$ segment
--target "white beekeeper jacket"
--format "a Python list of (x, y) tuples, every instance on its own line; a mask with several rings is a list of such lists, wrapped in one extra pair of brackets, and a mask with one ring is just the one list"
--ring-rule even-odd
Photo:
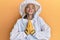
[[(41, 5), (35, 0), (26, 0), (20, 4), (20, 10), (19, 10), (22, 17), (22, 18), (17, 20), (16, 25), (15, 23), (14, 27), (10, 33), (10, 40), (49, 40), (50, 38), (51, 33), (50, 35), (50, 29), (49, 25), (46, 24), (40, 16), (39, 18), (39, 14), (41, 11)], [(36, 12), (33, 19), (31, 21), (36, 31), (33, 35), (26, 35), (24, 31), (26, 27), (28, 20), (23, 18), (25, 14), (23, 10), (24, 10), (24, 8), (27, 4), (31, 3), (32, 3), (36, 5), (39, 5), (40, 7)]]

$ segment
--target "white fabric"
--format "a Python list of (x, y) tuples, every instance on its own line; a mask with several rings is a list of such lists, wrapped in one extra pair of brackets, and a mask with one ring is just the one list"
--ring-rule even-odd
[[(27, 37), (26, 36), (25, 32), (19, 32), (22, 30), (19, 26), (19, 25), (18, 21), (14, 26), (14, 28), (13, 28), (11, 33), (10, 34), (10, 40), (23, 40), (25, 38), (23, 37)], [(20, 25), (21, 25), (21, 24), (20, 23)]]
[(38, 21), (40, 22), (38, 22), (41, 27), (41, 31), (39, 30), (40, 31), (36, 31), (36, 33), (32, 36), (34, 36), (39, 39), (42, 39), (49, 40), (50, 36), (50, 29), (49, 25), (46, 24), (41, 17), (39, 17)]
[[(50, 33), (50, 27), (44, 22), (42, 18), (38, 16), (41, 11), (41, 5), (37, 2), (35, 1), (37, 0), (26, 0), (20, 4), (20, 13), (22, 17), (22, 18), (17, 20), (17, 22), (14, 26), (14, 27), (10, 33), (10, 40), (49, 40), (51, 34)], [(24, 16), (25, 15), (23, 9), (24, 11), (24, 6), (28, 4), (28, 3), (32, 3), (40, 6), (40, 7), (37, 12), (36, 12), (34, 17), (31, 21), (33, 25), (36, 32), (32, 35), (26, 35), (24, 31), (26, 27), (28, 20), (23, 18)]]
[(43, 40), (41, 39), (49, 40), (50, 36), (50, 27), (45, 23), (41, 17), (37, 16), (35, 17), (37, 18), (33, 18), (31, 21), (36, 31), (33, 35), (29, 35), (27, 36), (24, 32), (25, 29), (28, 21), (27, 19), (23, 19), (23, 18), (18, 20), (13, 29), (11, 33), (10, 34), (10, 40)]

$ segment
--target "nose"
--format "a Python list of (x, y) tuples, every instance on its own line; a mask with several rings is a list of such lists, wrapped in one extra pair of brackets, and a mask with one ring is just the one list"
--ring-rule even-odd
[(32, 9), (29, 9), (29, 12), (32, 12)]

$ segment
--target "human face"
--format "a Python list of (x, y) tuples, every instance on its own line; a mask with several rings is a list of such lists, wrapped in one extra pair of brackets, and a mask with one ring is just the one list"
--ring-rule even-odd
[(34, 14), (35, 12), (35, 5), (33, 4), (28, 4), (25, 9), (25, 13), (26, 13), (30, 15)]

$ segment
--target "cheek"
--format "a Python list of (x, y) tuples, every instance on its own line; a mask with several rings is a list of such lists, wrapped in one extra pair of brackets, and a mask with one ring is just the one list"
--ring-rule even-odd
[(34, 8), (32, 11), (35, 12)]
[(31, 12), (34, 13), (35, 11), (33, 8)]
[(26, 12), (29, 12), (29, 8), (28, 9), (27, 7)]

